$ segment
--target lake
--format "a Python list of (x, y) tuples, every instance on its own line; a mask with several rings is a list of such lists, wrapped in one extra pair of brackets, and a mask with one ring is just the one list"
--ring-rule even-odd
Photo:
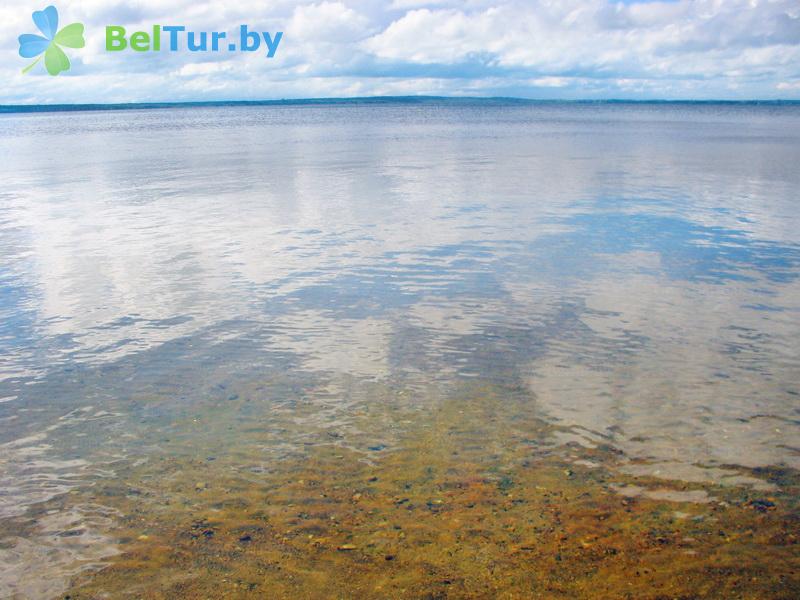
[(431, 100), (415, 102), (195, 106), (140, 110), (0, 114), (0, 563), (0, 598), (100, 597), (621, 598), (711, 597), (788, 598), (800, 594), (800, 196), (800, 104), (584, 103)]

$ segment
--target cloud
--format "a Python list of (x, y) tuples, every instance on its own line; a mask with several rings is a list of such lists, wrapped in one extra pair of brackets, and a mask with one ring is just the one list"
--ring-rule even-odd
[(324, 2), (319, 4), (303, 5), (296, 7), (287, 28), (290, 35), (297, 40), (311, 43), (330, 42), (337, 44), (345, 44), (361, 38), (367, 31), (369, 21), (366, 17), (349, 8), (340, 2)]
[(721, 2), (699, 0), (689, 3), (610, 4), (603, 2), (509, 2), (474, 12), (452, 9), (414, 9), (393, 22), (383, 31), (365, 42), (364, 47), (379, 57), (422, 63), (455, 63), (486, 55), (497, 67), (534, 69), (543, 74), (557, 75), (581, 74), (605, 78), (608, 73), (647, 78), (699, 76), (719, 77), (735, 68), (744, 51), (769, 47), (775, 53), (763, 55), (762, 67), (771, 68), (797, 56), (800, 42), (800, 17), (792, 14), (793, 2), (756, 3), (731, 1)]
[[(4, 80), (0, 103), (237, 99), (385, 94), (511, 95), (550, 98), (800, 98), (800, 14), (797, 0), (687, 0), (625, 3), (605, 0), (444, 0), (232, 1), (224, 3), (183, 0), (141, 0), (135, 4), (94, 0), (61, 0), (58, 5), (64, 23), (79, 20), (86, 24), (87, 48), (70, 53), (74, 65), (68, 76), (20, 75), (26, 62), (16, 55), (16, 36), (34, 30), (30, 15), (43, 2), (24, 2), (0, 8), (0, 76)], [(266, 31), (284, 31), (284, 38), (275, 59), (239, 53), (106, 53), (102, 34), (106, 24), (120, 24), (130, 28), (147, 28), (154, 24), (184, 24), (189, 28), (235, 32), (241, 23)]]

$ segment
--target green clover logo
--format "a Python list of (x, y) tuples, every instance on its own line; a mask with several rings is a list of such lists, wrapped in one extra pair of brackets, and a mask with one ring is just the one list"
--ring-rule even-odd
[(84, 25), (80, 23), (73, 23), (58, 31), (58, 12), (54, 6), (49, 6), (41, 11), (35, 11), (32, 15), (33, 21), (44, 37), (34, 34), (24, 34), (18, 37), (20, 57), (27, 58), (39, 57), (22, 71), (23, 74), (28, 73), (41, 59), (44, 52), (45, 66), (47, 71), (50, 75), (55, 76), (64, 71), (70, 70), (70, 61), (60, 46), (71, 48), (81, 48), (85, 46), (84, 34)]

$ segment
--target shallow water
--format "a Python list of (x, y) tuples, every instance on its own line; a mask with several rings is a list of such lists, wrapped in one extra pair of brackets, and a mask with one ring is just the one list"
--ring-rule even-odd
[(800, 590), (797, 559), (800, 436), (800, 107), (765, 105), (492, 104), (446, 103), (415, 105), (272, 106), (0, 115), (0, 542), (0, 597), (322, 597), (796, 597)]

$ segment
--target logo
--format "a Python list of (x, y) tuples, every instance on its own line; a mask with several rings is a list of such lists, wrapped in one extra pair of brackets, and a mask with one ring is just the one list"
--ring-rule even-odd
[(84, 25), (80, 23), (73, 23), (58, 31), (58, 13), (55, 7), (51, 5), (41, 11), (32, 12), (32, 20), (44, 37), (34, 34), (24, 34), (19, 37), (19, 55), (24, 58), (32, 58), (37, 57), (35, 61), (22, 70), (22, 74), (28, 73), (33, 67), (39, 63), (43, 54), (45, 68), (50, 75), (55, 76), (70, 69), (70, 62), (62, 47), (73, 48), (81, 48), (85, 47), (84, 32)]
[[(236, 32), (229, 37), (227, 31), (190, 31), (184, 26), (174, 25), (164, 26), (154, 25), (151, 31), (136, 31), (129, 34), (123, 26), (109, 25), (106, 29), (105, 51), (118, 52), (128, 49), (138, 52), (162, 52), (162, 35), (167, 38), (163, 49), (173, 52), (185, 49), (191, 52), (254, 52), (263, 48), (266, 58), (274, 58), (284, 33), (280, 31), (272, 33), (253, 29), (241, 24)], [(70, 61), (62, 48), (85, 48), (84, 27), (83, 23), (72, 23), (58, 30), (59, 19), (57, 9), (51, 5), (43, 10), (33, 12), (32, 18), (42, 35), (24, 34), (19, 36), (19, 56), (36, 59), (21, 71), (28, 74), (44, 57), (44, 66), (50, 75), (55, 76), (70, 69)]]
[(229, 37), (227, 31), (192, 31), (181, 25), (164, 26), (156, 24), (152, 26), (152, 31), (138, 31), (131, 33), (128, 38), (126, 28), (119, 26), (106, 26), (106, 52), (120, 52), (129, 48), (136, 52), (158, 52), (162, 51), (162, 35), (167, 34), (167, 44), (163, 48), (174, 53), (184, 47), (190, 52), (254, 52), (263, 47), (267, 58), (274, 58), (284, 33), (280, 31), (273, 33), (248, 29), (248, 25), (239, 25), (238, 38), (233, 35)]

